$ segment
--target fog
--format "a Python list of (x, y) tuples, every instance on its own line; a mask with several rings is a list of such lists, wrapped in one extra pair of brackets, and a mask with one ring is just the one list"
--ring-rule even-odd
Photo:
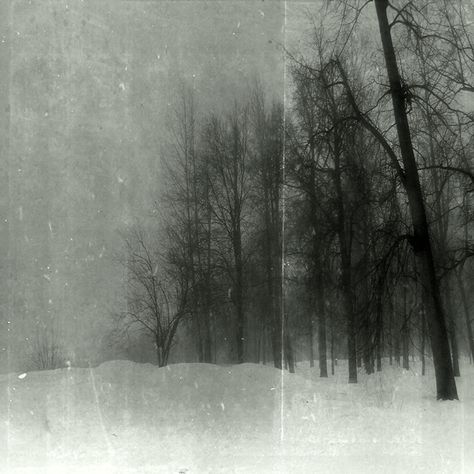
[(63, 343), (69, 359), (76, 365), (96, 364), (103, 359), (103, 339), (111, 330), (113, 312), (119, 310), (123, 288), (123, 273), (113, 260), (123, 244), (119, 233), (133, 222), (149, 214), (160, 193), (160, 155), (169, 138), (169, 126), (181, 82), (191, 84), (199, 97), (198, 106), (217, 110), (244, 97), (250, 85), (258, 79), (276, 95), (282, 95), (283, 75), (282, 49), (284, 16), (282, 2), (51, 1), (6, 1), (1, 5), (0, 86), (1, 219), (0, 235), (3, 282), (0, 286), (2, 315), (0, 322), (1, 371), (29, 369), (32, 344), (39, 331), (52, 330)]

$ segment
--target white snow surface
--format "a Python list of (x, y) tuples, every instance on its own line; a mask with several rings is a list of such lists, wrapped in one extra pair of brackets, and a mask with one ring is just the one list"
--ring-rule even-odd
[(474, 367), (466, 362), (461, 367), (463, 376), (456, 380), (461, 401), (436, 402), (432, 368), (424, 378), (418, 372), (418, 364), (408, 371), (396, 367), (385, 367), (383, 372), (368, 376), (361, 374), (359, 384), (347, 384), (347, 367), (340, 361), (335, 377), (320, 380), (317, 367), (310, 369), (308, 364), (298, 363), (297, 374), (291, 374), (263, 365), (218, 366), (205, 364), (177, 364), (164, 368), (127, 361), (111, 361), (92, 369), (74, 368), (0, 376), (0, 471), (12, 473), (308, 473), (474, 473)]

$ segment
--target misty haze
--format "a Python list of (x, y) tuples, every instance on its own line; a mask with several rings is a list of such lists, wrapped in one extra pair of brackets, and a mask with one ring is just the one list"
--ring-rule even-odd
[(0, 5), (0, 265), (0, 473), (43, 473), (467, 473), (474, 472), (474, 137), (474, 7), (471, 1), (346, 0), (334, 1), (227, 0), (223, 1), (139, 0), (3, 0)]

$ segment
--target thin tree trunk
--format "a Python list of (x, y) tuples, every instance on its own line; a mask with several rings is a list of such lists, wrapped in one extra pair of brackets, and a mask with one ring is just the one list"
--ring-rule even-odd
[[(316, 191), (316, 169), (315, 171), (316, 157), (315, 142), (313, 138), (310, 138), (309, 144), (310, 158), (311, 188), (309, 193), (310, 203), (310, 217), (312, 224), (312, 230), (313, 234), (312, 243), (312, 249), (313, 281), (315, 285), (314, 292), (317, 298), (318, 314), (318, 354), (320, 373), (320, 377), (327, 377), (326, 334), (326, 324), (324, 308), (324, 295), (321, 260), (321, 243), (317, 232), (318, 226), (318, 217)], [(310, 367), (314, 366), (312, 327), (311, 324), (310, 354), (311, 352)], [(314, 132), (310, 129), (310, 136)]]
[(262, 335), (261, 324), (256, 330), (256, 337), (255, 335), (256, 342), (255, 347), (256, 345), (255, 352), (255, 363), (260, 364), (261, 360), (261, 353)]
[(453, 366), (454, 376), (460, 376), (459, 359), (459, 352), (457, 339), (456, 328), (456, 324), (454, 318), (453, 306), (451, 299), (451, 288), (449, 278), (446, 284), (446, 290), (445, 294), (446, 304), (447, 307), (450, 312), (450, 316), (448, 319), (448, 329), (450, 340)]
[(421, 345), (420, 350), (421, 354), (422, 374), (422, 376), (424, 376), (426, 372), (425, 351), (426, 329), (426, 321), (424, 309), (422, 309), (421, 314)]
[(392, 366), (393, 364), (393, 346), (394, 342), (393, 337), (393, 310), (394, 312), (392, 297), (393, 299), (393, 295), (389, 295), (389, 346), (389, 365)]
[(269, 164), (265, 162), (264, 165), (265, 168), (263, 173), (264, 177), (263, 187), (264, 197), (265, 244), (264, 250), (265, 254), (265, 270), (267, 297), (267, 306), (269, 313), (269, 318), (271, 325), (272, 337), (271, 337), (274, 366), (281, 369), (282, 349), (279, 335), (280, 331), (279, 316), (279, 305), (277, 301), (278, 295), (276, 291), (276, 287), (274, 261), (275, 244), (273, 232), (271, 209), (269, 182), (267, 166)]
[(348, 357), (349, 379), (349, 383), (357, 383), (357, 357), (356, 348), (355, 325), (354, 311), (351, 285), (350, 280), (350, 269), (343, 268), (343, 280), (344, 304), (347, 321), (347, 345)]
[(381, 372), (382, 370), (382, 355), (381, 344), (382, 343), (378, 342), (376, 348), (376, 368), (377, 372)]
[(456, 329), (456, 325), (452, 316), (449, 319), (449, 332), (452, 351), (452, 356), (453, 368), (454, 376), (460, 376), (459, 357), (459, 352), (457, 340)]
[(308, 323), (308, 355), (310, 368), (314, 368), (314, 357), (313, 336), (313, 323), (312, 318), (313, 314), (311, 310), (307, 311)]
[(334, 328), (332, 323), (331, 326), (331, 339), (330, 343), (331, 361), (331, 373), (334, 377), (335, 371), (335, 360), (334, 341)]
[[(363, 321), (362, 329), (361, 333), (362, 347), (360, 348), (362, 355), (365, 372), (368, 374), (374, 373), (373, 354), (373, 344), (371, 338), (371, 321), (369, 311), (369, 294), (368, 279), (364, 276), (362, 286), (364, 307), (365, 306), (362, 319)], [(368, 256), (368, 244), (364, 241), (363, 268), (369, 268)], [(369, 226), (365, 225), (363, 240), (366, 240)], [(367, 221), (367, 216), (364, 216), (364, 221)]]
[(367, 374), (370, 374), (374, 372), (373, 362), (372, 347), (372, 343), (370, 337), (370, 332), (369, 321), (366, 320), (364, 323), (363, 332), (363, 345), (362, 350), (364, 367)]
[(407, 288), (405, 285), (403, 288), (403, 298), (404, 320), (401, 333), (402, 335), (402, 350), (403, 368), (409, 371), (409, 332), (410, 320), (408, 312), (407, 301)]
[(322, 285), (322, 277), (319, 280), (320, 289), (319, 287), (318, 304), (319, 308), (318, 309), (318, 352), (320, 373), (320, 377), (328, 377), (327, 368), (327, 356), (326, 333), (326, 319), (325, 308), (324, 293)]
[(156, 335), (155, 338), (156, 351), (156, 355), (157, 359), (158, 367), (163, 367), (162, 353), (161, 349), (161, 344), (160, 339), (158, 335)]
[(472, 325), (470, 317), (469, 307), (466, 293), (463, 281), (460, 275), (456, 274), (462, 303), (464, 312), (466, 327), (471, 359), (474, 361), (474, 341)]
[(244, 318), (243, 295), (243, 275), (241, 258), (237, 257), (236, 266), (237, 266), (236, 271), (237, 275), (236, 276), (235, 290), (236, 294), (235, 297), (236, 315), (237, 319), (236, 324), (236, 336), (237, 358), (238, 363), (244, 363)]
[(341, 179), (340, 160), (339, 152), (336, 145), (334, 155), (335, 160), (334, 179), (337, 198), (337, 216), (338, 222), (337, 229), (341, 254), (341, 272), (344, 310), (347, 321), (347, 348), (349, 376), (349, 383), (357, 383), (357, 364), (356, 341), (354, 297), (353, 296), (352, 282), (351, 251), (347, 236), (345, 216), (344, 201)]
[(183, 100), (182, 117), (182, 136), (184, 151), (185, 193), (186, 230), (187, 238), (188, 263), (189, 267), (192, 291), (193, 293), (192, 298), (191, 308), (194, 325), (194, 332), (197, 339), (197, 344), (198, 358), (199, 362), (204, 362), (204, 352), (202, 323), (199, 312), (199, 295), (197, 290), (196, 263), (195, 251), (197, 250), (196, 229), (194, 225), (196, 221), (195, 211), (197, 203), (195, 197), (196, 184), (195, 179), (194, 120), (194, 113), (192, 101), (192, 96), (188, 96), (183, 90), (182, 102)]
[(356, 349), (355, 326), (354, 314), (352, 296), (351, 298), (352, 289), (346, 284), (345, 295), (344, 299), (346, 309), (346, 313), (348, 318), (347, 325), (347, 345), (348, 355), (349, 377), (349, 383), (357, 383), (357, 370)]
[(403, 368), (407, 370), (409, 370), (409, 331), (408, 324), (403, 330), (402, 350), (403, 360)]
[(286, 362), (290, 373), (295, 373), (295, 364), (293, 350), (289, 333), (287, 329), (286, 329), (284, 337), (285, 350)]
[[(242, 234), (240, 224), (240, 212), (237, 212), (239, 218), (234, 220), (233, 239), (234, 260), (235, 270), (235, 278), (234, 289), (235, 293), (234, 298), (237, 320), (236, 334), (235, 334), (237, 350), (237, 362), (241, 365), (244, 361), (244, 336), (245, 324), (244, 301), (244, 267), (242, 255)], [(234, 190), (234, 209), (240, 209), (240, 205), (238, 202), (238, 195), (237, 190)], [(237, 180), (238, 173), (235, 171), (235, 180)]]
[(208, 164), (206, 159), (205, 169), (206, 177), (205, 175), (206, 185), (205, 193), (207, 218), (206, 255), (205, 284), (205, 302), (206, 306), (205, 310), (204, 327), (204, 361), (210, 363), (213, 361), (212, 348), (211, 324), (212, 316), (212, 291), (211, 286), (212, 266), (212, 249), (211, 245), (212, 239), (212, 212), (210, 200), (209, 181), (210, 180)]
[[(401, 358), (400, 337), (401, 333), (400, 328), (398, 322), (397, 322), (395, 326), (394, 333), (394, 356), (396, 364), (399, 366), (401, 365)], [(395, 308), (394, 306), (394, 310), (395, 312)]]
[(376, 366), (377, 372), (382, 371), (382, 367), (383, 337), (383, 308), (381, 300), (379, 299), (378, 305), (376, 337)]
[[(280, 272), (277, 272), (273, 275), (276, 277), (274, 283), (274, 307), (272, 313), (271, 338), (272, 342), (272, 350), (273, 360), (275, 368), (282, 369), (284, 361), (286, 361), (286, 357), (284, 355), (284, 340), (283, 342), (285, 331), (284, 324), (285, 324), (283, 316), (284, 307), (282, 281), (282, 276)], [(278, 262), (278, 269), (282, 269), (280, 262)]]

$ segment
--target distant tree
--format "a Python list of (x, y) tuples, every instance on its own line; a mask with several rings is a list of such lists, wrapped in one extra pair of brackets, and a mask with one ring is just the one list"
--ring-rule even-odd
[(160, 203), (155, 210), (159, 211), (159, 218), (165, 220), (170, 241), (179, 242), (183, 249), (181, 266), (188, 268), (192, 295), (189, 296), (191, 316), (199, 362), (212, 362), (211, 331), (211, 317), (213, 306), (213, 281), (212, 234), (213, 229), (209, 201), (209, 163), (199, 148), (199, 124), (197, 119), (196, 100), (194, 90), (181, 81), (174, 113), (170, 120), (169, 131), (171, 136), (170, 143), (163, 157), (165, 190), (160, 197)]
[(356, 363), (357, 345), (368, 348), (368, 328), (361, 331), (360, 305), (363, 298), (368, 298), (368, 287), (357, 289), (356, 265), (365, 260), (368, 255), (368, 239), (370, 227), (368, 172), (368, 166), (363, 163), (373, 142), (365, 131), (353, 121), (348, 120), (350, 105), (343, 90), (335, 85), (338, 80), (338, 75), (327, 58), (323, 46), (323, 38), (315, 36), (316, 59), (306, 62), (295, 60), (292, 75), (295, 86), (295, 127), (294, 138), (290, 142), (294, 162), (290, 167), (291, 179), (295, 181), (295, 185), (305, 196), (309, 228), (306, 235), (312, 240), (308, 256), (311, 262), (311, 279), (318, 304), (319, 322), (320, 373), (323, 377), (327, 374), (326, 361), (326, 345), (324, 277), (327, 266), (325, 255), (332, 239), (336, 238), (339, 261), (339, 279), (344, 310), (347, 320), (347, 350), (349, 361), (349, 379), (350, 383), (358, 381)]
[(287, 172), (286, 183), (291, 189), (291, 200), (287, 205), (294, 217), (288, 220), (292, 225), (287, 225), (286, 239), (292, 247), (291, 253), (299, 252), (298, 260), (306, 269), (305, 287), (309, 294), (306, 316), (310, 365), (313, 366), (313, 319), (316, 315), (318, 337), (318, 357), (321, 377), (327, 377), (325, 291), (327, 287), (327, 249), (330, 245), (330, 240), (335, 236), (333, 221), (329, 208), (332, 194), (331, 185), (327, 182), (328, 170), (320, 157), (322, 147), (316, 138), (320, 124), (320, 107), (318, 103), (318, 97), (320, 93), (319, 81), (307, 74), (306, 68), (295, 66), (291, 72), (295, 83), (294, 97), (293, 124), (287, 124)]
[(133, 327), (137, 327), (151, 337), (155, 347), (157, 362), (160, 367), (167, 365), (173, 342), (178, 326), (190, 312), (189, 307), (190, 283), (189, 268), (183, 266), (179, 253), (182, 249), (172, 247), (163, 254), (147, 239), (143, 230), (136, 227), (125, 240), (125, 254), (120, 260), (125, 272), (125, 309), (116, 315), (122, 331), (127, 331)]
[(254, 207), (259, 216), (258, 220), (260, 235), (258, 239), (261, 243), (259, 247), (262, 272), (263, 284), (260, 291), (265, 301), (264, 318), (265, 326), (270, 328), (274, 367), (281, 368), (290, 349), (281, 338), (282, 331), (289, 331), (282, 309), (282, 208), (283, 164), (283, 139), (284, 131), (283, 127), (284, 113), (282, 105), (276, 101), (269, 107), (266, 103), (266, 98), (261, 85), (257, 84), (253, 92), (251, 103), (252, 160)]
[(248, 169), (249, 165), (249, 120), (247, 107), (239, 107), (235, 104), (231, 112), (224, 118), (210, 115), (203, 130), (203, 141), (202, 145), (207, 161), (209, 210), (216, 230), (214, 234), (217, 257), (230, 285), (227, 295), (235, 311), (235, 344), (237, 355), (236, 359), (241, 364), (244, 360), (245, 334), (247, 303), (247, 283), (245, 279), (248, 256), (245, 248), (250, 216), (250, 193), (251, 187)]
[(38, 370), (49, 370), (66, 367), (66, 359), (64, 347), (61, 343), (57, 332), (54, 328), (48, 327), (37, 328), (36, 333), (32, 339), (31, 344), (31, 350), (30, 359), (33, 367)]

